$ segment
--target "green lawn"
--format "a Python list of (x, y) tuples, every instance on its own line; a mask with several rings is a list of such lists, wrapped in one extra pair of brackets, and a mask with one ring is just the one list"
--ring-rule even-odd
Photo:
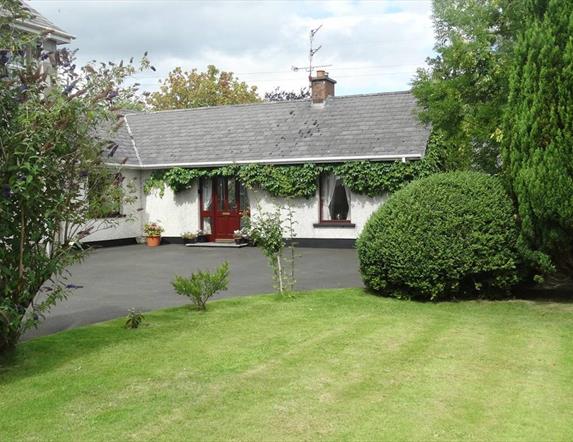
[(514, 302), (473, 302), (426, 304), (379, 298), (357, 289), (312, 292), (281, 300), (273, 295), (211, 302), (207, 314), (180, 307), (146, 315), (148, 326), (138, 330), (121, 329), (122, 321), (113, 321), (58, 334), (21, 344), (15, 356), (0, 363), (0, 441), (33, 440), (74, 441), (149, 440), (373, 440), (573, 440), (573, 304)]

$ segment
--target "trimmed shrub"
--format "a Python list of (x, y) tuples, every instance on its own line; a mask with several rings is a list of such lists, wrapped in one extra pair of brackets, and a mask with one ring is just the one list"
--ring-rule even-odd
[(209, 299), (218, 292), (228, 289), (230, 268), (228, 261), (224, 263), (213, 272), (205, 271), (198, 271), (192, 274), (189, 278), (177, 275), (171, 283), (177, 293), (180, 295), (189, 297), (199, 310), (206, 310), (206, 304)]
[(361, 273), (367, 287), (377, 292), (402, 298), (412, 298), (428, 300), (450, 299), (460, 296), (482, 296), (504, 292), (518, 282), (517, 230), (511, 201), (499, 179), (485, 174), (474, 172), (452, 172), (437, 174), (415, 181), (393, 195), (369, 220), (357, 243)]

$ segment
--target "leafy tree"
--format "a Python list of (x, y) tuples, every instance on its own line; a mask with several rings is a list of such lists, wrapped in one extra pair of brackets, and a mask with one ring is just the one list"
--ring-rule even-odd
[(281, 89), (278, 87), (273, 90), (269, 92), (265, 93), (264, 99), (265, 101), (274, 102), (290, 101), (308, 99), (311, 95), (309, 87), (302, 88), (298, 91), (286, 91)]
[[(18, 33), (12, 25), (16, 17), (25, 14), (19, 1), (2, 4), (7, 12), (0, 37), (2, 49), (0, 90), (0, 353), (13, 347), (25, 330), (37, 324), (44, 313), (59, 300), (65, 298), (74, 286), (66, 281), (66, 268), (83, 257), (85, 252), (76, 247), (76, 242), (95, 230), (109, 226), (110, 222), (96, 222), (89, 215), (98, 211), (97, 204), (109, 204), (108, 198), (85, 199), (88, 180), (104, 193), (115, 194), (116, 190), (123, 187), (121, 174), (105, 165), (103, 161), (112, 161), (116, 147), (111, 141), (113, 128), (119, 124), (113, 111), (118, 100), (131, 99), (136, 88), (119, 88), (122, 81), (138, 69), (131, 63), (88, 65), (79, 70), (75, 66), (72, 54), (65, 50), (54, 54), (41, 53), (38, 60), (30, 59), (17, 70), (8, 68), (14, 63), (23, 61), (18, 57), (39, 45), (31, 36)], [(58, 77), (43, 68), (42, 62), (48, 59), (58, 59), (60, 63)], [(149, 64), (145, 58), (142, 67)]]
[(195, 69), (188, 71), (183, 71), (181, 67), (175, 68), (162, 83), (160, 90), (149, 95), (146, 102), (155, 110), (183, 109), (199, 107), (260, 102), (256, 86), (250, 86), (236, 78), (232, 72), (219, 71), (215, 66), (209, 65), (206, 72), (199, 72)]
[(116, 103), (116, 107), (120, 109), (125, 113), (142, 112), (146, 112), (146, 107), (145, 102), (140, 99), (142, 98), (136, 95), (133, 99)]
[(520, 24), (520, 0), (434, 0), (434, 22), (436, 39), (435, 56), (428, 59), (429, 68), (419, 70), (413, 82), (413, 92), (421, 106), (421, 117), (424, 122), (431, 123), (433, 128), (443, 135), (447, 148), (445, 162), (446, 169), (475, 169), (493, 172), (498, 170), (503, 109), (507, 102), (508, 88), (508, 75), (516, 32)]
[(569, 269), (573, 269), (573, 39), (573, 2), (559, 0), (531, 0), (529, 4), (527, 28), (521, 35), (515, 51), (510, 86), (510, 93), (505, 122), (504, 139), (504, 161), (509, 181), (516, 197), (523, 235), (532, 247), (552, 255), (556, 264)]

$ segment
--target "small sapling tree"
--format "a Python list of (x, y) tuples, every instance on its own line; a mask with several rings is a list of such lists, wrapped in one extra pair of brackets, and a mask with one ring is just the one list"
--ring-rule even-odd
[[(261, 249), (263, 253), (267, 258), (273, 273), (273, 279), (275, 283), (275, 287), (280, 294), (289, 293), (293, 291), (295, 283), (295, 239), (296, 235), (294, 227), (296, 223), (291, 207), (287, 206), (286, 208), (278, 208), (273, 212), (265, 212), (258, 209), (257, 214), (252, 219), (248, 228), (250, 236), (254, 241), (255, 245)], [(286, 259), (284, 256), (284, 251), (288, 240), (290, 254)]]
[(199, 271), (192, 274), (190, 278), (176, 275), (172, 284), (176, 292), (180, 295), (189, 297), (199, 310), (206, 310), (206, 304), (209, 299), (218, 292), (228, 289), (229, 279), (229, 263), (225, 261), (218, 269), (213, 272), (205, 271)]

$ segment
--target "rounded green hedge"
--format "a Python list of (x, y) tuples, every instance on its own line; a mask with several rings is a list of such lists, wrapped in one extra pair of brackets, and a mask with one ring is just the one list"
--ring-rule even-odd
[(394, 194), (369, 220), (357, 243), (361, 273), (367, 287), (382, 294), (399, 297), (431, 300), (448, 299), (464, 296), (482, 296), (504, 292), (518, 282), (517, 230), (511, 201), (499, 179), (485, 174), (474, 172), (453, 172), (436, 174), (413, 182)]

